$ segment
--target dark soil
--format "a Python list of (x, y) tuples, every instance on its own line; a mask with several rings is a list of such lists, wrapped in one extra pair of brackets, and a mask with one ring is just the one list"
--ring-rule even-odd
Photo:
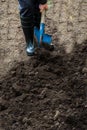
[(87, 42), (86, 40), (83, 44), (79, 45), (76, 44), (71, 54), (66, 54), (62, 48), (63, 47), (58, 47), (58, 52), (55, 51), (50, 54), (50, 52), (44, 50), (40, 51), (39, 52), (38, 50), (36, 55), (32, 57), (27, 61), (16, 64), (15, 65), (10, 71), (0, 82), (0, 130), (87, 130), (87, 99), (87, 64)]

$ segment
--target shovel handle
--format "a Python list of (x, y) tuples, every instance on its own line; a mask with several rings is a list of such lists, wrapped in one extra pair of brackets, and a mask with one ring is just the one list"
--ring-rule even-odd
[(44, 11), (46, 10), (42, 11), (41, 16), (41, 23), (45, 23), (45, 17), (46, 11)]

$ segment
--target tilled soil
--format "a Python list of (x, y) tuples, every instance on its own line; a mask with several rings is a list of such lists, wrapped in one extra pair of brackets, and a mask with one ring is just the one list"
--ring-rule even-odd
[(37, 51), (36, 55), (32, 57), (25, 61), (17, 63), (9, 72), (6, 76), (1, 79), (0, 84), (0, 130), (87, 130), (87, 75), (87, 65), (86, 67), (87, 61), (87, 42), (86, 40), (83, 44), (79, 45), (76, 44), (71, 54), (66, 54), (62, 48), (63, 47), (59, 47), (57, 53), (55, 50), (53, 53), (45, 50), (37, 50)]

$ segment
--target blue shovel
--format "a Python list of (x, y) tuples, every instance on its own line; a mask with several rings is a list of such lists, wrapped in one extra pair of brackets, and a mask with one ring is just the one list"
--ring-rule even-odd
[(54, 49), (53, 45), (51, 45), (52, 41), (52, 36), (47, 34), (45, 34), (45, 15), (46, 11), (43, 11), (41, 14), (41, 20), (40, 25), (40, 29), (39, 29), (36, 27), (34, 27), (34, 36), (35, 40), (37, 43), (38, 47), (44, 47), (46, 49), (50, 49), (48, 50)]

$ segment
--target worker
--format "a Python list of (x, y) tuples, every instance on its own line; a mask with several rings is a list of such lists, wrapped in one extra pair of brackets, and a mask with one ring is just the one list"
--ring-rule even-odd
[(41, 13), (42, 11), (47, 9), (48, 8), (47, 5), (47, 0), (18, 0), (19, 3), (20, 17), (22, 27), (26, 42), (26, 51), (28, 56), (30, 56), (34, 55), (35, 49), (34, 41), (33, 40), (34, 31), (34, 27), (35, 25), (38, 29), (40, 25), (41, 15)]

